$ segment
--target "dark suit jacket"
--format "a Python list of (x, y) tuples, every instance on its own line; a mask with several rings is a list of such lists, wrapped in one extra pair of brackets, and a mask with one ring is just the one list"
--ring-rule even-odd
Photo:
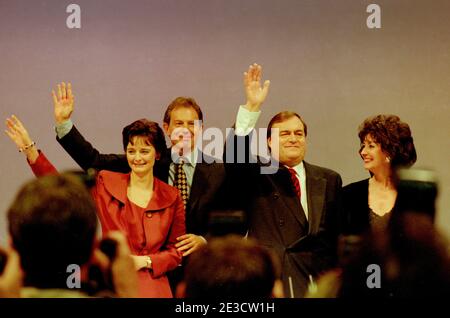
[(336, 264), (336, 251), (340, 206), (341, 176), (334, 171), (304, 162), (306, 174), (306, 182), (308, 201), (308, 221), (305, 216), (299, 200), (294, 191), (288, 170), (282, 165), (275, 174), (260, 174), (261, 163), (226, 164), (227, 177), (233, 186), (235, 201), (242, 206), (247, 213), (248, 219), (248, 235), (258, 240), (261, 244), (270, 248), (279, 256), (282, 264), (282, 277), (286, 297), (290, 297), (290, 280), (293, 284), (294, 297), (301, 297), (305, 294), (309, 280), (309, 275), (316, 277), (319, 273), (332, 267)]
[(370, 229), (369, 212), (368, 195), (369, 179), (365, 179), (360, 181), (349, 184), (342, 188), (342, 202), (343, 206), (342, 213), (342, 232), (347, 235), (356, 234), (363, 234)]
[[(225, 171), (223, 164), (213, 162), (212, 158), (200, 153), (198, 161), (201, 161), (196, 164), (190, 195), (186, 208), (186, 227), (187, 233), (191, 233), (199, 235), (205, 235), (208, 231), (209, 211), (220, 208), (222, 204), (226, 199), (222, 189), (225, 176)], [(100, 154), (80, 133), (74, 125), (70, 132), (61, 139), (57, 138), (58, 141), (69, 154), (80, 166), (84, 170), (91, 168), (98, 170), (107, 170), (125, 173), (129, 172), (130, 168), (124, 154)], [(156, 161), (154, 169), (154, 175), (164, 182), (168, 182), (169, 170), (171, 161), (170, 152), (170, 148), (162, 155), (160, 160)]]

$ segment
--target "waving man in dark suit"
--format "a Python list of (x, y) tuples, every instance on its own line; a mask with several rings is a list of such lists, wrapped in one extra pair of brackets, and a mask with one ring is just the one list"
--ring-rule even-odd
[[(232, 181), (235, 191), (233, 195), (243, 206), (248, 216), (248, 236), (257, 239), (260, 243), (273, 249), (282, 261), (282, 277), (286, 296), (295, 297), (302, 297), (306, 291), (309, 284), (323, 271), (333, 266), (336, 258), (336, 246), (337, 230), (340, 205), (340, 193), (342, 182), (339, 174), (331, 170), (310, 164), (304, 161), (306, 149), (307, 126), (301, 116), (294, 112), (284, 111), (274, 116), (268, 125), (267, 140), (272, 160), (278, 162), (279, 168), (271, 173), (263, 172), (261, 160), (254, 160), (253, 162), (226, 164), (227, 175)], [(250, 140), (256, 136), (250, 133), (255, 125), (260, 114), (260, 107), (267, 95), (270, 83), (267, 81), (261, 86), (261, 66), (253, 64), (244, 75), (244, 83), (247, 100), (246, 104), (240, 107), (236, 121), (236, 135), (232, 136), (234, 145), (245, 145), (246, 149), (236, 148), (235, 154), (250, 152)]]

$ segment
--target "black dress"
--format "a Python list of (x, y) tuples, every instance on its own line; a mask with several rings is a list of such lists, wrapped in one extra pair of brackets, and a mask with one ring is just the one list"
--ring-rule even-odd
[(360, 235), (365, 233), (370, 229), (374, 227), (387, 226), (393, 209), (389, 212), (382, 216), (380, 216), (372, 211), (369, 206), (368, 197), (369, 179), (365, 179), (360, 181), (349, 184), (343, 187), (342, 194), (343, 207), (342, 212), (341, 227), (343, 235)]

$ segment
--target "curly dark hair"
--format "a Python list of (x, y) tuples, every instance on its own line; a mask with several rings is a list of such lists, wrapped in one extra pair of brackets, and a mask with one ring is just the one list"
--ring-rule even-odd
[(125, 152), (129, 142), (131, 142), (134, 137), (138, 136), (147, 137), (150, 144), (154, 147), (156, 152), (158, 156), (162, 154), (167, 148), (164, 134), (162, 130), (159, 125), (155, 122), (144, 119), (139, 119), (125, 127), (122, 132), (123, 141), (123, 145)]
[[(358, 135), (361, 143), (365, 141), (366, 136), (370, 135), (376, 143), (380, 145), (382, 150), (387, 154), (391, 162), (391, 166), (395, 168), (400, 166), (404, 166), (408, 167), (414, 164), (417, 160), (417, 156), (410, 128), (408, 124), (400, 120), (399, 116), (393, 115), (385, 115), (381, 114), (365, 119), (363, 123), (359, 126), (359, 130)], [(361, 154), (361, 148), (359, 152)]]

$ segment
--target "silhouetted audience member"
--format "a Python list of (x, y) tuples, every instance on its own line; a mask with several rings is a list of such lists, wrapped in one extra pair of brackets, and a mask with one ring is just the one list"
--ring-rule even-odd
[(260, 298), (283, 297), (283, 290), (280, 278), (280, 265), (278, 259), (267, 249), (261, 246), (251, 239), (244, 239), (236, 235), (228, 235), (228, 236), (212, 239), (208, 245), (202, 248), (196, 253), (192, 254), (186, 266), (184, 280), (178, 286), (177, 291), (178, 297), (195, 298), (216, 298), (225, 297), (240, 298), (244, 297), (251, 298)]
[(95, 206), (89, 193), (84, 187), (82, 183), (69, 176), (48, 176), (28, 182), (20, 191), (8, 211), (9, 228), (13, 245), (21, 257), (21, 264), (25, 274), (24, 285), (44, 289), (67, 289), (67, 268), (70, 264), (85, 265), (89, 261), (93, 247), (97, 225)]
[[(450, 259), (448, 251), (448, 242), (438, 232), (434, 227), (432, 219), (427, 214), (409, 211), (392, 218), (388, 228), (377, 228), (363, 236), (358, 237), (346, 237), (344, 250), (349, 248), (354, 250), (349, 253), (350, 257), (346, 258), (341, 268), (330, 271), (321, 277), (318, 281), (316, 291), (308, 293), (308, 297), (319, 297), (326, 298), (330, 297), (355, 298), (440, 298), (450, 294)], [(379, 272), (377, 273), (371, 265), (379, 265)], [(348, 246), (354, 244), (353, 248)]]
[[(419, 297), (432, 298), (439, 298), (446, 295), (450, 295), (450, 260), (445, 239), (438, 233), (429, 217), (423, 214), (414, 212), (406, 212), (390, 223), (390, 231), (386, 233), (373, 233), (371, 243), (367, 242), (371, 248), (364, 250), (359, 261), (345, 269), (343, 273), (343, 282), (340, 297), (351, 297), (374, 296), (386, 298), (415, 298)], [(380, 288), (368, 288), (367, 283), (368, 276), (367, 267), (371, 264), (379, 264), (381, 271)]]
[[(110, 238), (116, 242), (115, 255), (114, 260), (108, 260), (107, 256), (94, 249), (97, 224), (96, 210), (92, 197), (79, 178), (72, 175), (51, 175), (32, 180), (24, 185), (19, 191), (7, 213), (12, 246), (20, 254), (20, 261), (24, 276), (23, 287), (21, 293), (21, 297), (88, 297), (87, 293), (81, 288), (81, 282), (88, 281), (87, 273), (90, 261), (96, 257), (96, 262), (100, 264), (103, 270), (107, 269), (111, 271), (112, 279), (117, 288), (116, 296), (133, 297), (137, 295), (137, 288), (133, 262), (130, 258), (126, 240), (120, 233), (112, 233)], [(72, 264), (80, 266), (80, 284), (74, 288), (67, 282), (77, 283), (68, 277), (76, 271), (67, 269)]]

